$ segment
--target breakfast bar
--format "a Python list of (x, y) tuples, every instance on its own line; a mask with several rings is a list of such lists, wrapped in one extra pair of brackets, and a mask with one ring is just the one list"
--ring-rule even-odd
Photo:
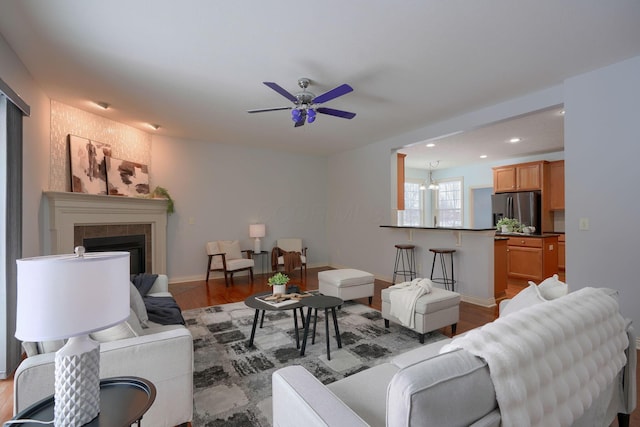
[[(456, 286), (456, 292), (460, 292), (462, 301), (488, 307), (495, 306), (494, 287), (494, 240), (496, 233), (495, 228), (457, 228), (380, 225), (391, 233), (395, 233), (397, 242), (409, 242), (415, 246), (416, 267), (419, 277), (430, 277), (433, 253), (429, 252), (429, 248), (451, 248), (456, 250), (453, 263), (455, 272)], [(441, 275), (440, 267), (436, 262), (434, 277)]]

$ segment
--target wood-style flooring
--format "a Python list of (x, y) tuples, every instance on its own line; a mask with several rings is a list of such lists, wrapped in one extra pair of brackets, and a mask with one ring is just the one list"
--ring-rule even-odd
[[(203, 281), (170, 284), (170, 290), (180, 307), (184, 310), (242, 301), (252, 294), (270, 289), (266, 282), (270, 275), (256, 274), (252, 285), (247, 276), (236, 277), (233, 284), (226, 287), (223, 279), (210, 279), (208, 285)], [(460, 320), (457, 327), (457, 333), (461, 333), (483, 325), (494, 320), (497, 316), (497, 308), (486, 308), (463, 302), (460, 306)], [(12, 418), (13, 392), (13, 379), (9, 379), (0, 381), (0, 423)], [(328, 268), (308, 269), (307, 274), (302, 277), (299, 272), (291, 274), (291, 283), (297, 285), (303, 290), (318, 289), (317, 272), (330, 269)], [(372, 307), (381, 310), (381, 304), (380, 293), (381, 289), (388, 287), (390, 283), (376, 280)], [(631, 417), (631, 426), (640, 427), (640, 410), (635, 410)], [(520, 289), (507, 289), (507, 297), (513, 297)], [(448, 327), (441, 330), (446, 336), (451, 336), (451, 329)], [(357, 301), (368, 305), (367, 298)], [(640, 379), (637, 379), (639, 389), (640, 387)], [(611, 426), (618, 425), (616, 420)]]

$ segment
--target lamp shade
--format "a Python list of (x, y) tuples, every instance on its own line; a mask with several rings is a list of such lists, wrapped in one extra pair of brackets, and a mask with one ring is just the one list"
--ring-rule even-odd
[(95, 252), (78, 256), (70, 254), (17, 259), (17, 301), (16, 338), (25, 341), (42, 341), (68, 338), (90, 333), (116, 325), (129, 316), (130, 258), (129, 252)]
[(265, 228), (265, 224), (250, 224), (249, 235), (253, 238), (260, 238), (265, 236), (266, 230)]

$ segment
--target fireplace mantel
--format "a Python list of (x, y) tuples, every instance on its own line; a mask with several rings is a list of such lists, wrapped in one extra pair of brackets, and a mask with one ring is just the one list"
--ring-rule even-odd
[(167, 199), (153, 199), (100, 195), (66, 192), (44, 192), (48, 209), (48, 229), (50, 233), (50, 254), (64, 254), (73, 252), (74, 242), (74, 226), (79, 225), (143, 224), (151, 224), (152, 246), (152, 271), (157, 274), (166, 274), (167, 242)]

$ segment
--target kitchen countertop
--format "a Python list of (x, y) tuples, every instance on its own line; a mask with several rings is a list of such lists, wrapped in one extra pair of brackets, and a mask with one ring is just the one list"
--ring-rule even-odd
[(474, 228), (452, 227), (430, 227), (408, 226), (386, 225), (380, 225), (381, 228), (411, 229), (420, 230), (438, 230), (461, 231), (469, 231), (473, 232), (476, 231), (481, 232), (492, 231), (496, 231), (495, 228)]
[(519, 237), (530, 238), (540, 238), (555, 237), (560, 235), (560, 233), (550, 233), (536, 234), (514, 233), (496, 233), (495, 237), (496, 239), (501, 238)]

